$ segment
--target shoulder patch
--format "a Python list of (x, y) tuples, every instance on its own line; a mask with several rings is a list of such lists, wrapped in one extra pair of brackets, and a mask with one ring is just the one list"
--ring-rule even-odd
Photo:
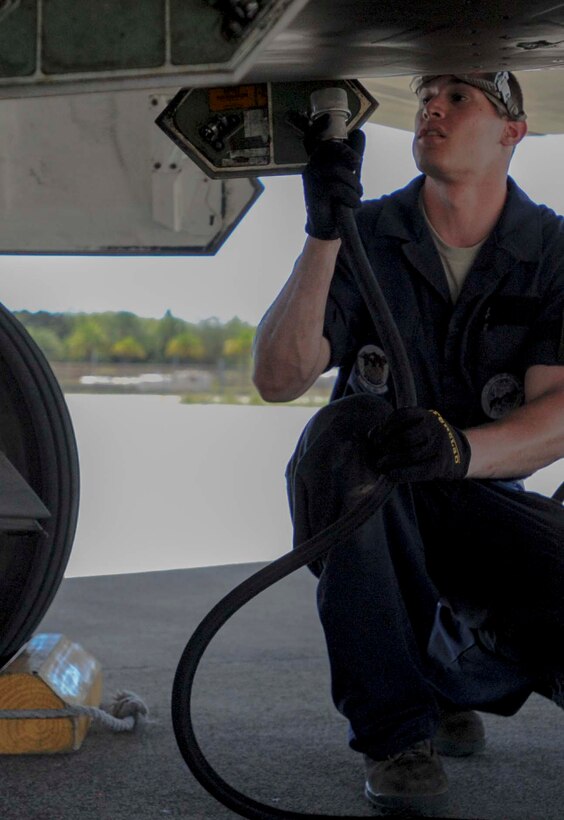
[(481, 403), (483, 411), (488, 418), (495, 420), (502, 418), (511, 411), (522, 405), (524, 401), (524, 390), (523, 385), (520, 379), (510, 373), (499, 373), (490, 378), (483, 388), (481, 396)]
[(358, 353), (349, 381), (349, 385), (354, 392), (363, 392), (378, 395), (384, 394), (389, 391), (387, 384), (390, 372), (388, 359), (383, 349), (373, 344), (367, 344), (362, 347)]

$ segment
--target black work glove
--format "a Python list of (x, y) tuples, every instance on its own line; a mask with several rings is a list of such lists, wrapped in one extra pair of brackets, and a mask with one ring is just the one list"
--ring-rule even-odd
[(377, 472), (385, 474), (398, 483), (423, 481), (437, 479), (463, 479), (467, 474), (470, 462), (471, 450), (469, 443), (464, 433), (447, 422), (438, 411), (415, 407), (395, 410), (380, 427), (372, 429), (368, 435), (370, 452), (369, 457), (370, 466)]
[(336, 205), (342, 204), (352, 208), (360, 207), (363, 190), (360, 181), (360, 175), (365, 143), (365, 134), (358, 129), (351, 132), (347, 140), (330, 140), (318, 142), (315, 138), (317, 132), (323, 132), (324, 124), (322, 115), (306, 132), (304, 143), (307, 151), (311, 154), (309, 162), (302, 174), (307, 215), (306, 232), (313, 237), (326, 240), (339, 238), (337, 223)]

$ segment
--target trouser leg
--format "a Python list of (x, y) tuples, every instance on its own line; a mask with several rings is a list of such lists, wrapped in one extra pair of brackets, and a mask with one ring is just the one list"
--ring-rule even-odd
[[(425, 556), (416, 521), (409, 487), (397, 488), (386, 502), (368, 521), (331, 550), (314, 569), (319, 576), (318, 607), (327, 642), (332, 678), (332, 693), (336, 706), (351, 722), (351, 746), (374, 757), (387, 756), (433, 734), (439, 717), (434, 691), (426, 677), (426, 646), (432, 625), (438, 593), (425, 570)], [(324, 409), (307, 428), (288, 469), (289, 487), (297, 544), (302, 542), (334, 521), (358, 499), (358, 492), (375, 478), (364, 460), (366, 432), (390, 407), (371, 398), (358, 396), (340, 401)]]
[[(564, 506), (535, 493), (513, 491), (491, 481), (460, 481), (414, 485), (413, 491), (421, 533), (427, 545), (427, 558), (429, 570), (442, 593), (462, 613), (472, 607), (481, 607), (488, 613), (483, 633), (494, 650), (525, 665), (531, 675), (540, 680), (552, 674), (564, 676)], [(441, 538), (433, 537), (437, 533), (437, 521), (440, 521)]]
[[(382, 508), (313, 567), (319, 578), (319, 610), (327, 641), (335, 704), (350, 721), (353, 747), (379, 758), (432, 734), (436, 725), (438, 702), (510, 714), (517, 710), (544, 675), (554, 669), (562, 671), (562, 553), (564, 517), (560, 505), (538, 496), (506, 490), (493, 483), (464, 480), (459, 482), (431, 482), (397, 488)], [(287, 471), (296, 545), (340, 518), (374, 478), (364, 458), (367, 430), (391, 409), (371, 397), (356, 396), (332, 404), (315, 417), (304, 433)], [(431, 632), (437, 599), (444, 595), (462, 617), (485, 611), (483, 635), (493, 641), (472, 646), (452, 665), (438, 669), (436, 661), (427, 657), (426, 644)]]
[(410, 506), (404, 490), (396, 492), (375, 515), (326, 556), (318, 584), (318, 607), (327, 642), (332, 676), (332, 694), (336, 706), (351, 721), (351, 747), (378, 758), (394, 753), (420, 740), (432, 736), (437, 725), (438, 713), (435, 693), (428, 681), (425, 652), (432, 625), (438, 594), (424, 569), (423, 547), (407, 512)]

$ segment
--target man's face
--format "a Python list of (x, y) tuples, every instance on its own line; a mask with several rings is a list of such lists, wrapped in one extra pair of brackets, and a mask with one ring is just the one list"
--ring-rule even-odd
[(416, 116), (413, 155), (419, 170), (431, 177), (451, 181), (458, 181), (480, 176), (498, 167), (505, 169), (508, 157), (507, 149), (501, 142), (508, 120), (500, 115), (492, 104), (479, 89), (457, 80), (451, 75), (436, 77), (418, 91), (419, 108)]

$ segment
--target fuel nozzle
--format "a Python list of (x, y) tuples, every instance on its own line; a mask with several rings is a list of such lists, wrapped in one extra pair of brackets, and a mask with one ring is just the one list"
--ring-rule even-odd
[(345, 140), (347, 136), (347, 123), (351, 115), (348, 103), (347, 93), (345, 89), (337, 87), (330, 87), (313, 91), (310, 96), (310, 117), (312, 124), (324, 115), (328, 115), (327, 120), (327, 126), (318, 136), (318, 140)]

